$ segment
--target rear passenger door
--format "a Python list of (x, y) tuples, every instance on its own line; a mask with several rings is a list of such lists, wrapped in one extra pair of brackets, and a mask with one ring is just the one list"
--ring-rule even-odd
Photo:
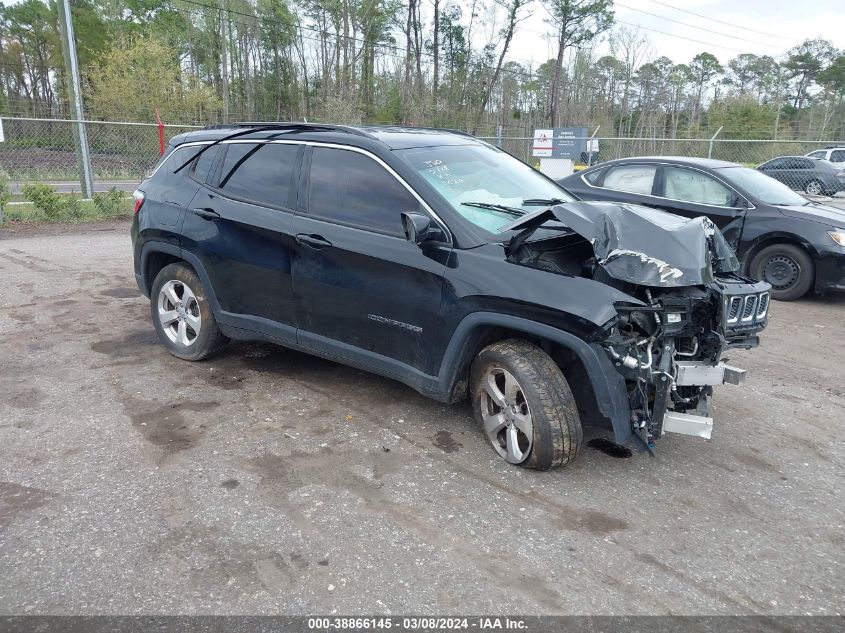
[(292, 262), (299, 344), (325, 355), (347, 359), (392, 372), (407, 372), (409, 367), (431, 375), (437, 372), (426, 349), (426, 340), (439, 322), (443, 277), (450, 246), (433, 244), (418, 245), (405, 239), (400, 216), (402, 212), (428, 213), (423, 204), (384, 163), (365, 153), (351, 148), (315, 146), (309, 149), (310, 174), (303, 184), (306, 193), (294, 221), (295, 243)]
[(290, 232), (296, 200), (296, 188), (305, 146), (300, 144), (241, 142), (224, 143), (208, 180), (191, 202), (183, 226), (183, 249), (199, 258), (222, 313), (221, 318), (225, 324), (263, 333), (290, 342), (296, 341), (291, 282), (290, 252), (292, 240)]

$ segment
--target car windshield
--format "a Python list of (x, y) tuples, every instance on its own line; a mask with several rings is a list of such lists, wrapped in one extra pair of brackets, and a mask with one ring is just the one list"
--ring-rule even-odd
[(525, 214), (536, 210), (546, 204), (550, 205), (575, 200), (570, 194), (529, 166), (503, 151), (488, 145), (464, 145), (417, 148), (395, 151), (446, 199), (456, 212), (477, 226), (492, 233), (497, 233), (499, 228)]
[(806, 203), (806, 199), (792, 191), (789, 187), (757, 170), (744, 167), (727, 167), (720, 170), (720, 174), (731, 183), (744, 190), (753, 198), (763, 203), (778, 205), (802, 205)]

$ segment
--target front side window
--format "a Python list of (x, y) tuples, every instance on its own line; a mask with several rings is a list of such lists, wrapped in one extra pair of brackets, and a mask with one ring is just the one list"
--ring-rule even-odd
[(401, 212), (420, 212), (420, 205), (416, 198), (391, 174), (375, 161), (363, 154), (348, 150), (320, 147), (314, 147), (312, 156), (308, 195), (308, 213), (313, 216), (357, 227), (399, 236), (404, 234), (401, 219)]
[(265, 143), (233, 143), (226, 145), (226, 151), (219, 177), (218, 188), (228, 195), (272, 206), (288, 208), (293, 206), (291, 199), (294, 187), (294, 176), (300, 161), (300, 146), (296, 145)]
[(809, 157), (823, 159), (826, 157), (826, 151), (822, 150), (812, 152), (806, 155)]
[(845, 162), (845, 150), (835, 150), (831, 152), (830, 161), (837, 163), (841, 162)]
[(664, 166), (665, 191), (664, 196), (671, 199), (695, 203), (719, 206), (731, 206), (734, 198), (732, 191), (708, 175), (698, 171), (678, 167)]
[(651, 195), (657, 167), (648, 165), (623, 165), (610, 168), (605, 177), (603, 183), (604, 188), (638, 194)]
[(405, 160), (435, 191), (441, 195), (456, 213), (476, 226), (494, 234), (502, 227), (520, 216), (537, 210), (549, 201), (570, 201), (574, 198), (559, 186), (531, 167), (498, 148), (480, 144), (439, 146), (397, 150), (393, 152)]

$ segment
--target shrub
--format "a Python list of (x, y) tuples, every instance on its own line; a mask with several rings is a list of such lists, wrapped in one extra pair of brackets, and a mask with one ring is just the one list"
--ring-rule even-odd
[(129, 209), (125, 198), (126, 194), (114, 188), (106, 192), (97, 192), (93, 194), (93, 202), (98, 214), (102, 216), (109, 217), (127, 214)]
[(9, 187), (8, 183), (5, 178), (0, 178), (0, 224), (2, 224), (3, 218), (3, 214), (5, 205), (10, 201), (11, 197), (11, 191)]
[(61, 215), (65, 208), (66, 204), (60, 195), (55, 192), (53, 188), (48, 185), (41, 183), (33, 183), (23, 186), (23, 195), (28, 201), (32, 202), (35, 208), (44, 213), (49, 219), (54, 219)]

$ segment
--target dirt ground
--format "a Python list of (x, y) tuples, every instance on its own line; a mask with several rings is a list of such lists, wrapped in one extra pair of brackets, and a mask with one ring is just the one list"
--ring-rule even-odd
[(134, 285), (128, 225), (120, 224), (0, 232), (0, 614), (202, 614), (407, 613), (624, 614), (832, 614), (845, 611), (845, 504), (843, 468), (845, 294), (772, 305), (771, 324), (759, 349), (730, 353), (732, 363), (750, 370), (745, 387), (724, 386), (715, 393), (713, 440), (666, 435), (654, 459), (641, 452), (623, 460), (585, 446), (576, 464), (548, 473), (526, 471), (500, 461), (474, 424), (467, 405), (448, 406), (428, 400), (401, 384), (270, 345), (234, 344), (215, 359), (193, 365), (170, 356), (156, 340), (146, 301)]

